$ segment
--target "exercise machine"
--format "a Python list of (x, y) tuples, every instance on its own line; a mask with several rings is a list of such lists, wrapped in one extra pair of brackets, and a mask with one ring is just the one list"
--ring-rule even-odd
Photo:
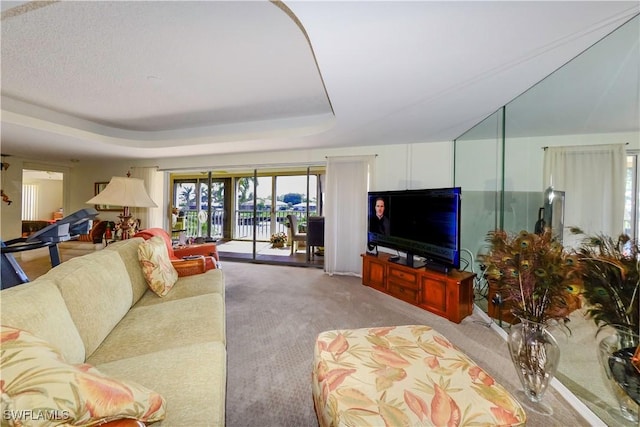
[(87, 208), (75, 212), (70, 215), (59, 220), (26, 237), (12, 239), (5, 242), (0, 239), (1, 263), (1, 278), (0, 289), (4, 289), (29, 282), (28, 277), (14, 257), (14, 253), (33, 250), (48, 247), (52, 267), (59, 265), (61, 261), (58, 246), (59, 242), (76, 239), (79, 234), (87, 234), (90, 225), (89, 221), (97, 216), (98, 212), (92, 208)]

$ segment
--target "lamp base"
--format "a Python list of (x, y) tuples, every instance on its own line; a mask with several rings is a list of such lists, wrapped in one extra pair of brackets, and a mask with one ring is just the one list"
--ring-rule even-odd
[(121, 233), (121, 239), (124, 240), (129, 238), (129, 232), (130, 226), (129, 222), (133, 216), (129, 215), (122, 215), (122, 214), (118, 216), (120, 218), (120, 222), (117, 226)]
[(128, 239), (134, 235), (138, 231), (139, 225), (139, 220), (135, 219), (132, 215), (119, 215), (120, 221), (116, 226), (121, 232), (121, 239), (123, 240)]

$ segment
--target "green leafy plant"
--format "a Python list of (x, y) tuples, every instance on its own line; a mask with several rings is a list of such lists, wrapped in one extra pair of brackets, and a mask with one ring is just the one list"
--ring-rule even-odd
[(578, 228), (572, 228), (571, 233), (585, 236), (576, 252), (578, 259), (582, 281), (582, 294), (586, 303), (586, 314), (598, 325), (598, 331), (607, 326), (628, 329), (637, 333), (639, 324), (639, 310), (638, 293), (640, 289), (640, 247), (637, 241), (624, 234), (620, 235), (616, 238), (602, 234), (588, 235)]
[(575, 257), (566, 253), (562, 245), (554, 239), (549, 229), (540, 235), (523, 231), (514, 235), (501, 230), (489, 232), (487, 239), (491, 246), (490, 252), (481, 258), (486, 266), (487, 279), (501, 291), (505, 301), (511, 301), (511, 310), (515, 317), (542, 324), (552, 319), (566, 319), (569, 313), (577, 307), (576, 289), (579, 281)]

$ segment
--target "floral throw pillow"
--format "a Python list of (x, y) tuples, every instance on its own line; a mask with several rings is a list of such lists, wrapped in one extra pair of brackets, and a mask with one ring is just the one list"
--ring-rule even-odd
[(178, 279), (178, 274), (171, 262), (165, 242), (163, 238), (159, 236), (155, 236), (143, 242), (138, 246), (138, 255), (146, 281), (151, 290), (159, 296), (166, 296)]
[(164, 419), (165, 415), (165, 400), (159, 394), (131, 381), (125, 381), (106, 376), (89, 364), (71, 365), (66, 363), (55, 347), (25, 331), (7, 326), (1, 326), (0, 343), (2, 350), (0, 361), (0, 387), (2, 391), (2, 425), (39, 427), (43, 426), (72, 425), (94, 426), (110, 421), (121, 419), (136, 419), (148, 424)]

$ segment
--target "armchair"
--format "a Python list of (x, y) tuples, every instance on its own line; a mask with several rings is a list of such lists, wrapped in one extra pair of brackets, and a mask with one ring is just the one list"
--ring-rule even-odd
[[(161, 228), (150, 228), (137, 232), (134, 237), (143, 237), (145, 240), (155, 236), (159, 236), (163, 238), (167, 247), (170, 259), (177, 271), (179, 276), (185, 276), (195, 274), (202, 273), (208, 270), (217, 268), (217, 263), (219, 259), (215, 243), (209, 243), (193, 245), (182, 248), (174, 248), (168, 232)], [(184, 259), (184, 257), (189, 257), (189, 259)]]
[(291, 251), (292, 256), (296, 251), (296, 242), (306, 242), (307, 237), (307, 233), (300, 233), (298, 230), (297, 217), (292, 214), (288, 214), (287, 218), (289, 225), (289, 235)]

